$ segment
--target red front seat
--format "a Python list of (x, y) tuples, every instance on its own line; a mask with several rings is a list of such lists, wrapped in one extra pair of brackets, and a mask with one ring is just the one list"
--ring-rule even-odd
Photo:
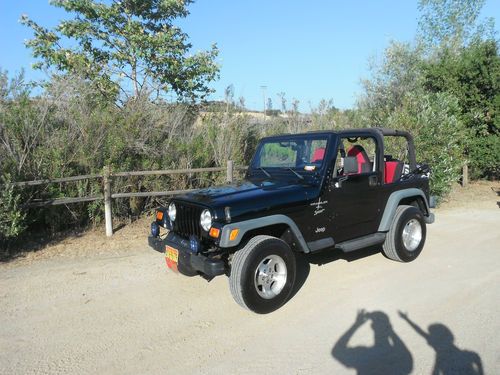
[(311, 162), (318, 162), (322, 161), (324, 157), (325, 149), (324, 147), (320, 147), (320, 148), (315, 149)]
[(371, 170), (371, 166), (369, 158), (366, 152), (362, 146), (358, 145), (354, 145), (348, 150), (347, 155), (348, 156), (352, 157), (356, 157), (358, 165), (358, 173), (370, 172)]

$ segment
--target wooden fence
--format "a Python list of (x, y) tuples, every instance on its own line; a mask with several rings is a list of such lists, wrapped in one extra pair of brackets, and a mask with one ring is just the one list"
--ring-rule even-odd
[(104, 168), (103, 174), (96, 174), (76, 176), (52, 179), (19, 182), (15, 182), (10, 185), (22, 187), (42, 185), (54, 183), (62, 183), (96, 179), (102, 179), (103, 195), (71, 198), (67, 197), (47, 200), (34, 200), (25, 206), (32, 207), (37, 207), (53, 205), (62, 205), (100, 200), (104, 200), (105, 214), (105, 222), (106, 234), (109, 238), (113, 233), (112, 209), (111, 206), (112, 199), (121, 198), (163, 196), (172, 196), (185, 193), (195, 189), (145, 192), (119, 193), (113, 193), (111, 190), (111, 182), (113, 178), (121, 177), (163, 175), (186, 174), (209, 172), (221, 172), (226, 171), (226, 181), (230, 183), (234, 181), (234, 171), (248, 168), (244, 166), (234, 166), (233, 161), (228, 160), (225, 167), (201, 168), (187, 169), (165, 170), (140, 171), (118, 172), (112, 173), (108, 167)]

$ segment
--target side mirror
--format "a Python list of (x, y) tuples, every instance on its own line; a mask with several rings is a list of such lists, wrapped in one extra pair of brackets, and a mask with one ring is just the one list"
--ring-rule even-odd
[(344, 158), (344, 174), (354, 174), (358, 173), (358, 167), (357, 158), (354, 156), (349, 156)]

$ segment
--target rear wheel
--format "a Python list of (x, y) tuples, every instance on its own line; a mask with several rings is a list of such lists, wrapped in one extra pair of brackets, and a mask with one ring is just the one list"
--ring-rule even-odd
[(383, 251), (388, 258), (398, 261), (405, 262), (410, 262), (417, 258), (423, 248), (426, 237), (426, 224), (422, 212), (417, 208), (412, 206), (402, 205), (397, 207), (396, 213), (394, 217), (393, 222), (383, 245)]
[(293, 288), (296, 276), (296, 260), (295, 255), (287, 244), (280, 239), (269, 236), (259, 235), (249, 240), (247, 244), (233, 255), (231, 263), (231, 270), (229, 281), (231, 293), (236, 302), (245, 308), (261, 314), (272, 312), (282, 306), (287, 300)]

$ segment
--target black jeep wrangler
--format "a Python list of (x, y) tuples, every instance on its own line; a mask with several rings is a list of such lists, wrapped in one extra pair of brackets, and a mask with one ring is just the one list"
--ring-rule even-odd
[[(348, 252), (379, 244), (389, 259), (405, 262), (413, 261), (422, 251), (426, 235), (426, 225), (435, 221), (429, 205), (429, 167), (416, 164), (413, 138), (408, 132), (378, 128), (337, 131), (326, 131), (268, 137), (261, 140), (243, 181), (235, 184), (198, 190), (171, 199), (168, 207), (159, 209), (148, 240), (150, 247), (166, 254), (167, 266), (187, 276), (200, 275), (208, 279), (224, 274), (228, 276), (231, 293), (238, 304), (257, 313), (268, 313), (278, 308), (286, 302), (294, 286), (296, 275), (296, 252), (309, 253), (325, 250), (339, 249)], [(398, 158), (384, 154), (384, 143), (404, 141), (403, 153)], [(160, 228), (165, 228), (168, 233), (160, 235)]]

